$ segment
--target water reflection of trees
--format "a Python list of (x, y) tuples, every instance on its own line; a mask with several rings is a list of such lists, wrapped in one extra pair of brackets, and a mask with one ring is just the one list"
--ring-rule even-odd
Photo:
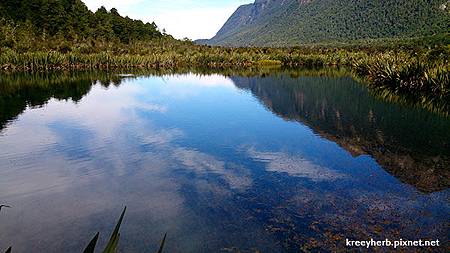
[(144, 75), (165, 75), (195, 73), (201, 75), (206, 75), (218, 72), (226, 76), (241, 76), (232, 78), (237, 87), (250, 90), (257, 97), (274, 113), (288, 120), (295, 120), (308, 125), (322, 136), (337, 143), (355, 156), (366, 154), (373, 156), (382, 167), (401, 180), (412, 185), (425, 192), (431, 192), (449, 187), (450, 147), (450, 119), (418, 109), (406, 108), (385, 103), (369, 95), (367, 89), (353, 81), (344, 70), (326, 69), (319, 71), (307, 70), (303, 71), (259, 68), (242, 70), (232, 69), (221, 70), (201, 69), (177, 69), (157, 70), (141, 72), (131, 71), (135, 76), (122, 76), (114, 72), (69, 72), (26, 74), (5, 74), (0, 76), (0, 131), (28, 107), (34, 107), (43, 105), (52, 98), (77, 102), (90, 91), (92, 85), (98, 83), (105, 87), (112, 85), (118, 86), (124, 78), (131, 78)]
[[(193, 73), (200, 75), (207, 75), (219, 73), (226, 76), (256, 76), (261, 77), (268, 76), (272, 73), (282, 71), (294, 76), (300, 72), (293, 70), (286, 70), (279, 68), (275, 69), (271, 68), (261, 68), (235, 69), (231, 68), (223, 69), (176, 68), (176, 69), (134, 70), (117, 70), (109, 72), (99, 71), (73, 72), (44, 72), (29, 74), (31, 73), (5, 73), (0, 76), (0, 131), (5, 127), (6, 123), (14, 119), (25, 110), (27, 106), (36, 107), (46, 104), (49, 99), (53, 98), (61, 100), (70, 100), (77, 102), (90, 91), (92, 85), (98, 82), (101, 85), (105, 87), (112, 85), (118, 86), (124, 78), (131, 78), (141, 76), (151, 76), (174, 75)], [(346, 74), (343, 70), (335, 70), (328, 69), (318, 72), (314, 70), (314, 75), (327, 75), (339, 76)], [(131, 73), (134, 75), (120, 75), (120, 73)], [(312, 71), (304, 71), (303, 74), (307, 74)]]
[[(59, 73), (57, 74), (41, 73), (36, 75), (18, 74), (6, 74), (0, 76), (0, 129), (3, 129), (8, 121), (12, 120), (24, 111), (28, 107), (36, 107), (44, 105), (49, 99), (54, 98), (62, 100), (66, 100), (70, 99), (75, 102), (77, 102), (90, 91), (92, 85), (96, 79), (92, 73), (73, 74), (69, 73)], [(102, 84), (109, 85), (110, 82), (107, 77), (103, 77)]]
[(366, 89), (349, 78), (303, 77), (295, 79), (285, 75), (275, 77), (261, 78), (253, 78), (233, 77), (232, 79), (237, 87), (249, 90), (270, 110), (284, 119), (298, 121), (309, 126), (318, 134), (340, 145), (354, 156), (365, 154), (372, 156), (387, 171), (402, 181), (412, 185), (424, 192), (431, 192), (445, 189), (449, 186), (450, 148), (450, 119), (422, 110), (392, 105), (373, 98)]

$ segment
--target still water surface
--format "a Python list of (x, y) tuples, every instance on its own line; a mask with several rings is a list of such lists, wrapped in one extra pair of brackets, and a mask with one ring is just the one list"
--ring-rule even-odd
[[(12, 245), (16, 252), (81, 252), (97, 230), (101, 233), (100, 245), (104, 245), (124, 205), (129, 207), (121, 231), (120, 252), (155, 252), (164, 232), (168, 233), (166, 252), (266, 252), (333, 251), (344, 248), (345, 239), (438, 239), (442, 242), (448, 242), (449, 212), (450, 119), (418, 109), (404, 107), (376, 100), (364, 87), (348, 77), (305, 76), (282, 73), (253, 77), (182, 74), (178, 75), (123, 77), (111, 74), (80, 73), (76, 74), (25, 76), (8, 76), (0, 78), (0, 202), (12, 205), (12, 209), (2, 209), (0, 215), (0, 251)], [(434, 250), (445, 252), (445, 246)]]

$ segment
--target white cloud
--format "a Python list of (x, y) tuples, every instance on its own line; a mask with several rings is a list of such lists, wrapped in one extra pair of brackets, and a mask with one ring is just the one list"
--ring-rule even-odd
[(156, 15), (154, 19), (160, 28), (165, 28), (167, 32), (177, 38), (181, 39), (187, 37), (191, 39), (201, 39), (213, 37), (236, 9), (232, 7), (227, 8), (202, 8), (187, 10), (164, 11)]
[(127, 1), (121, 0), (82, 0), (87, 6), (90, 10), (94, 11), (100, 7), (100, 6), (104, 6), (108, 8), (118, 8), (127, 6), (131, 6), (136, 4), (144, 2), (146, 0), (125, 0)]

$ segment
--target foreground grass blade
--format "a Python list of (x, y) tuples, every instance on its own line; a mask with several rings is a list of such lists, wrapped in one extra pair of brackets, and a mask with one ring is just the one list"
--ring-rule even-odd
[(114, 230), (108, 243), (106, 247), (103, 252), (104, 253), (114, 253), (116, 250), (118, 243), (120, 235), (119, 233), (120, 227), (124, 217), (126, 211), (126, 207), (125, 207)]
[(99, 233), (98, 232), (90, 242), (86, 248), (83, 252), (84, 253), (94, 253), (97, 242), (99, 237)]
[(111, 245), (111, 247), (108, 252), (105, 253), (115, 253), (117, 249), (118, 244), (120, 239), (120, 233), (118, 234), (117, 235)]
[(164, 247), (167, 234), (167, 232), (164, 236), (159, 249), (157, 253), (162, 253)]
[(2, 208), (13, 208), (11, 206), (7, 205), (0, 205), (0, 212)]
[[(124, 209), (116, 225), (114, 230), (111, 235), (111, 237), (103, 252), (104, 253), (115, 253), (117, 250), (118, 244), (120, 239), (120, 235), (119, 231), (126, 211), (126, 207), (124, 207)], [(83, 252), (84, 253), (94, 253), (99, 237), (99, 233), (97, 233), (92, 239), (88, 245)], [(156, 253), (162, 253), (163, 251), (167, 235), (167, 233), (165, 233), (160, 245), (159, 249)], [(12, 251), (12, 247), (9, 247), (5, 253), (11, 253)]]

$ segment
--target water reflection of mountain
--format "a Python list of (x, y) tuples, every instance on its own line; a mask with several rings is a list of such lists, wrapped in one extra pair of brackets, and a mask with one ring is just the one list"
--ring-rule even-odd
[(264, 78), (254, 78), (232, 77), (233, 81), (237, 87), (251, 91), (267, 108), (277, 115), (287, 120), (295, 120), (312, 128), (317, 134), (338, 144), (354, 156), (365, 154), (372, 156), (384, 169), (400, 180), (411, 185), (424, 192), (433, 192), (448, 188), (450, 175), (450, 119), (441, 117), (422, 110), (402, 107), (379, 101), (372, 97), (365, 88), (348, 78), (307, 77), (293, 78), (283, 75)]
[[(406, 108), (382, 102), (370, 96), (367, 90), (349, 78), (305, 77), (296, 78), (279, 74), (266, 77), (233, 77), (232, 79), (237, 87), (249, 90), (265, 104), (271, 111), (287, 120), (296, 120), (311, 127), (315, 132), (328, 139), (337, 143), (355, 156), (369, 153), (384, 169), (404, 182), (412, 185), (424, 192), (438, 191), (449, 187), (450, 169), (450, 120), (423, 110)], [(62, 73), (29, 75), (23, 74), (0, 75), (0, 131), (29, 106), (33, 107), (43, 105), (52, 98), (78, 101), (89, 92), (93, 84), (97, 82), (106, 87), (110, 85), (119, 85), (123, 78), (114, 74), (85, 72), (86, 73)]]

